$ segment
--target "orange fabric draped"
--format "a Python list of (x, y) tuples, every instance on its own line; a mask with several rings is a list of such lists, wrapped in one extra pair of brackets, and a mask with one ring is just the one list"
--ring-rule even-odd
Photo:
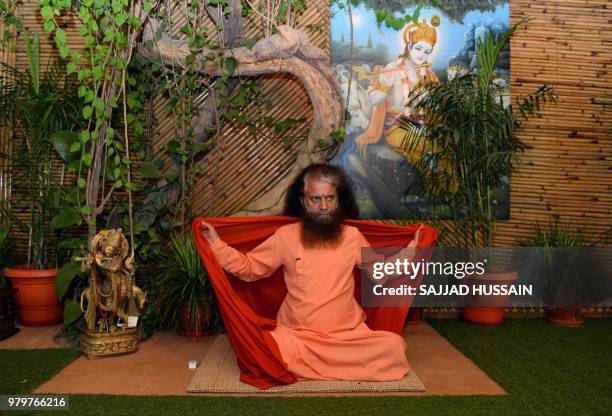
[[(297, 221), (297, 218), (278, 216), (256, 216), (254, 217), (231, 217), (197, 218), (192, 222), (192, 229), (198, 251), (207, 271), (214, 290), (227, 333), (236, 355), (241, 375), (241, 380), (262, 389), (295, 382), (296, 378), (287, 368), (281, 357), (280, 351), (269, 331), (276, 327), (276, 314), (286, 294), (286, 289), (281, 266), (271, 277), (253, 282), (245, 282), (225, 272), (215, 258), (207, 241), (200, 231), (201, 220), (208, 222), (216, 228), (221, 239), (233, 247), (245, 253), (257, 246), (275, 232), (278, 227)], [(363, 220), (346, 220), (347, 224), (357, 227), (373, 247), (395, 247), (406, 246), (413, 238), (421, 224), (401, 226), (379, 223)], [(364, 308), (367, 317), (366, 323), (372, 330), (384, 330), (401, 334), (409, 306), (402, 308), (392, 307)], [(438, 236), (438, 231), (424, 224), (420, 234), (418, 248), (433, 247)], [(360, 296), (360, 272), (355, 267), (356, 299)]]

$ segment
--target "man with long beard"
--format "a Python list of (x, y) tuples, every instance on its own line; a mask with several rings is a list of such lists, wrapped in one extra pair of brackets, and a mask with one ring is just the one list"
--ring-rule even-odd
[(296, 216), (299, 221), (279, 228), (272, 236), (245, 255), (222, 241), (210, 224), (202, 221), (202, 232), (221, 266), (229, 272), (244, 281), (252, 281), (269, 276), (282, 266), (288, 293), (277, 314), (277, 326), (271, 333), (278, 345), (283, 360), (291, 372), (301, 379), (386, 381), (402, 379), (410, 371), (405, 354), (406, 344), (401, 336), (387, 331), (372, 331), (365, 323), (365, 314), (355, 299), (353, 271), (355, 266), (361, 266), (361, 248), (371, 246), (357, 228), (342, 223), (344, 218), (358, 218), (358, 206), (341, 170), (328, 164), (312, 164), (303, 171), (289, 188), (285, 203), (285, 215)]

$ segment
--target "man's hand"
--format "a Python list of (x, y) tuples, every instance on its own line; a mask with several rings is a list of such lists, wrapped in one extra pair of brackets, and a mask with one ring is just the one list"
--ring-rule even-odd
[(217, 240), (218, 236), (216, 229), (210, 224), (202, 220), (201, 225), (201, 231), (203, 236), (205, 237), (209, 244), (212, 244)]

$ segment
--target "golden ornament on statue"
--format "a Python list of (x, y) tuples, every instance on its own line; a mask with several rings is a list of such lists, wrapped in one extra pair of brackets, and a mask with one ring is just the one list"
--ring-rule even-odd
[(85, 257), (75, 258), (81, 261), (83, 271), (90, 270), (90, 283), (81, 296), (81, 308), (84, 313), (88, 332), (80, 337), (79, 348), (90, 357), (122, 354), (132, 352), (138, 348), (139, 336), (137, 321), (145, 302), (146, 294), (135, 283), (134, 277), (136, 268), (133, 251), (128, 257), (129, 249), (127, 240), (120, 229), (101, 230), (90, 242), (90, 253)]

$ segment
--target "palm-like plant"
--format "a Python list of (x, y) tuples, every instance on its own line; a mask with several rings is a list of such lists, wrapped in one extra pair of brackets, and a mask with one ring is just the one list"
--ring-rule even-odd
[(23, 71), (0, 61), (0, 127), (16, 129), (22, 139), (16, 150), (15, 162), (19, 172), (24, 172), (22, 194), (28, 199), (29, 219), (25, 226), (29, 236), (27, 262), (30, 267), (41, 268), (48, 266), (49, 260), (46, 239), (50, 232), (49, 226), (50, 211), (53, 205), (53, 192), (51, 179), (54, 162), (50, 137), (55, 131), (72, 129), (77, 125), (81, 107), (76, 76), (67, 76), (65, 62), (58, 60), (52, 64), (48, 63), (45, 70), (41, 73), (39, 35), (35, 34), (32, 41), (25, 31), (24, 42), (28, 57), (29, 70)]
[(585, 295), (592, 295), (597, 292), (590, 287), (593, 283), (603, 282), (592, 267), (598, 262), (591, 258), (592, 252), (586, 248), (594, 245), (585, 238), (582, 229), (573, 230), (569, 224), (561, 224), (559, 214), (551, 215), (546, 227), (536, 222), (534, 233), (531, 237), (517, 240), (518, 246), (530, 248), (516, 253), (521, 257), (516, 261), (525, 268), (526, 273), (537, 276), (543, 279), (544, 301), (546, 306), (557, 306), (556, 302), (567, 303), (569, 299), (574, 299), (574, 306), (584, 299)]
[(187, 307), (189, 319), (193, 324), (196, 336), (200, 336), (200, 330), (204, 327), (211, 330), (218, 326), (220, 322), (220, 317), (217, 311), (216, 301), (211, 283), (199, 255), (194, 240), (190, 234), (185, 236), (175, 235), (168, 241), (168, 250), (162, 255), (155, 273), (146, 284), (147, 291), (157, 306), (161, 322), (164, 327), (171, 329), (180, 329), (182, 308)]
[(524, 19), (514, 25), (497, 40), (491, 31), (477, 41), (478, 70), (471, 73), (466, 71), (444, 83), (429, 83), (414, 91), (411, 96), (413, 108), (424, 115), (424, 124), (417, 124), (408, 120), (403, 120), (405, 132), (404, 147), (407, 152), (420, 151), (426, 155), (415, 168), (420, 180), (416, 191), (436, 206), (448, 205), (455, 219), (461, 219), (466, 228), (465, 243), (467, 247), (478, 247), (481, 233), (485, 248), (491, 246), (494, 228), (493, 202), (492, 191), (520, 164), (520, 154), (529, 146), (516, 136), (522, 121), (539, 114), (542, 103), (557, 101), (552, 88), (545, 85), (513, 105), (504, 106), (502, 98), (505, 89), (495, 82), (494, 67), (501, 51), (513, 33), (530, 19)]

